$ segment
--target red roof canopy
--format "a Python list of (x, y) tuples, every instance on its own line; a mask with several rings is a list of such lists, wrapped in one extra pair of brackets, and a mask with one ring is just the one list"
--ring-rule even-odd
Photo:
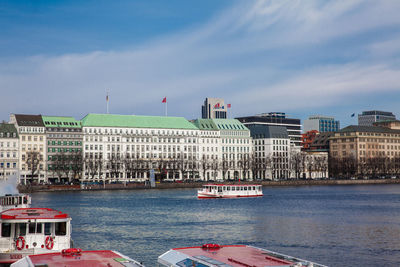
[(48, 208), (19, 208), (15, 209), (10, 209), (2, 212), (0, 218), (4, 220), (6, 219), (13, 220), (39, 219), (60, 219), (69, 218), (69, 215), (60, 211), (55, 210)]
[(76, 266), (97, 266), (114, 267), (128, 266), (123, 264), (125, 263), (132, 263), (129, 266), (143, 266), (131, 261), (131, 259), (111, 250), (87, 251), (80, 251), (78, 248), (79, 253), (66, 254), (58, 252), (58, 253), (39, 254), (35, 255), (30, 255), (29, 258), (34, 266), (42, 265), (50, 267), (57, 266), (67, 266), (71, 267)]
[(244, 245), (229, 245), (227, 246), (222, 246), (216, 249), (205, 249), (202, 247), (197, 247), (177, 248), (173, 249), (190, 256), (205, 256), (236, 267), (237, 266), (283, 266), (281, 265), (290, 266), (293, 262), (268, 255), (265, 251), (252, 247)]

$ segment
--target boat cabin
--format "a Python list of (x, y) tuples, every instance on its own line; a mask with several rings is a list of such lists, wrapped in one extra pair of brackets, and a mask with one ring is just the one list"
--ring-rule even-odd
[(31, 203), (31, 199), (29, 195), (21, 194), (7, 194), (4, 196), (0, 196), (0, 212), (10, 209), (15, 208), (26, 208), (30, 207)]
[(20, 208), (18, 209), (10, 209), (0, 213), (0, 263), (9, 263), (14, 261), (27, 255), (46, 253), (54, 251), (60, 251), (71, 247), (71, 219), (68, 214), (55, 210), (47, 208)]

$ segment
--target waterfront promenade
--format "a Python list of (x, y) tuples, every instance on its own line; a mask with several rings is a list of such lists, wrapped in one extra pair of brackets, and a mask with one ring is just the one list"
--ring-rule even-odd
[[(185, 188), (200, 188), (207, 182), (187, 182), (183, 183), (156, 183), (155, 188), (151, 188), (150, 185), (143, 183), (127, 183), (107, 184), (103, 185), (99, 184), (87, 185), (83, 186), (79, 185), (30, 185), (26, 186), (22, 185), (18, 186), (19, 192), (23, 193), (38, 192), (76, 191), (108, 190), (129, 190), (152, 189), (162, 189)], [(266, 187), (285, 186), (312, 186), (319, 185), (317, 186), (326, 185), (326, 186), (333, 185), (363, 185), (386, 184), (400, 184), (400, 179), (379, 179), (357, 180), (335, 180), (331, 179), (321, 180), (300, 180), (296, 179), (294, 180), (271, 181), (239, 182), (242, 184), (248, 184), (255, 183), (260, 184)], [(225, 184), (232, 184), (235, 182), (228, 182)]]

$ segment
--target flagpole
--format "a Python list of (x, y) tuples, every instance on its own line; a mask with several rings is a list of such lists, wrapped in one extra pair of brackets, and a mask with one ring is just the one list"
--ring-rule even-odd
[(167, 118), (167, 100), (165, 103), (165, 115)]
[(107, 90), (106, 102), (107, 106), (106, 104), (107, 108), (107, 114), (109, 114), (109, 95), (108, 97), (109, 93), (109, 90)]

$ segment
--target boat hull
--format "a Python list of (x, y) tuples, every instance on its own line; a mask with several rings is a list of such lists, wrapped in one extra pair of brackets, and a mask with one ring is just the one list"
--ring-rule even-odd
[(260, 197), (264, 196), (262, 194), (260, 195), (222, 195), (204, 194), (200, 194), (199, 192), (198, 197), (199, 199), (203, 199), (218, 198), (248, 198), (248, 197), (252, 198), (256, 197)]

